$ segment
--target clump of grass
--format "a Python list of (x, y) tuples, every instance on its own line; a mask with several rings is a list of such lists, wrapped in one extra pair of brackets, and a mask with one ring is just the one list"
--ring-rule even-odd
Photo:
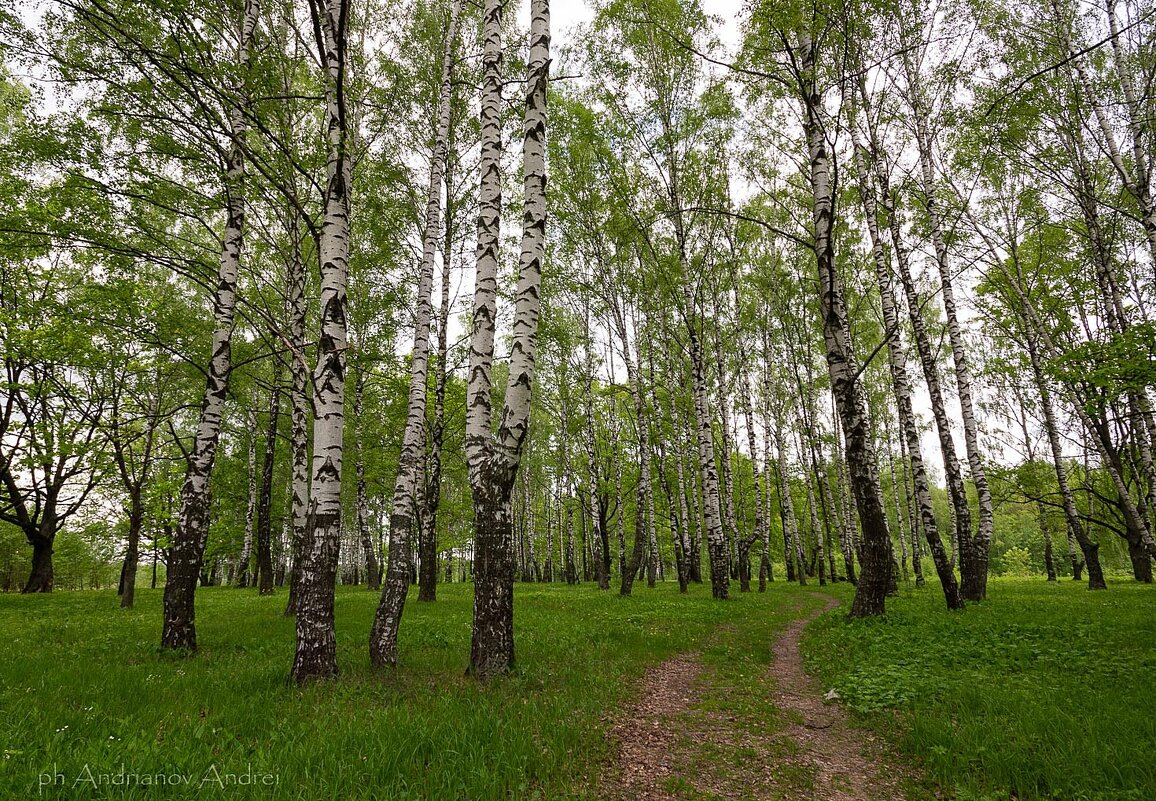
[[(680, 598), (673, 583), (651, 590), (639, 587), (631, 599), (582, 587), (518, 585), (515, 618), (518, 672), (482, 688), (463, 675), (470, 639), (472, 585), (444, 585), (435, 604), (408, 603), (400, 635), (402, 665), (396, 673), (376, 674), (368, 665), (367, 638), (378, 595), (361, 588), (340, 588), (337, 597), (337, 637), (341, 677), (300, 691), (284, 683), (293, 654), (294, 622), (283, 617), (284, 595), (262, 598), (247, 590), (213, 588), (198, 590), (198, 655), (180, 659), (158, 651), (162, 591), (138, 590), (135, 610), (120, 610), (111, 592), (59, 593), (47, 596), (0, 595), (0, 752), (0, 798), (146, 798), (471, 799), (574, 798), (588, 792), (609, 758), (604, 731), (646, 667), (682, 651), (701, 648), (724, 621), (742, 631), (786, 605), (784, 593), (747, 594), (725, 604), (712, 601), (706, 586)], [(143, 776), (188, 777), (184, 783), (144, 785)], [(123, 767), (122, 784), (111, 784)]]
[(846, 705), (923, 764), (928, 778), (964, 801), (996, 801), (1000, 799), (1074, 801), (1137, 801), (1156, 797), (1156, 633), (1156, 587), (1116, 583), (1105, 593), (1091, 593), (1075, 582), (1047, 583), (1041, 580), (992, 580), (987, 601), (957, 614), (944, 611), (941, 596), (931, 587), (889, 601), (887, 618), (875, 621), (852, 621), (836, 610), (811, 626), (803, 645), (808, 667), (841, 695)]

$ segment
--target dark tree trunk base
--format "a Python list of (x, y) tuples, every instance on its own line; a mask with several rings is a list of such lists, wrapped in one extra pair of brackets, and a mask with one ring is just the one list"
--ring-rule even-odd
[(1134, 577), (1137, 582), (1149, 584), (1153, 582), (1152, 561), (1141, 540), (1137, 536), (1136, 540), (1128, 540), (1128, 553), (1132, 566)]
[(981, 602), (986, 600), (987, 574), (987, 557), (974, 552), (978, 550), (977, 546), (974, 542), (969, 544), (969, 553), (966, 559), (960, 558), (960, 593), (965, 602)]
[(1079, 543), (1084, 556), (1084, 563), (1077, 562), (1078, 569), (1074, 569), (1074, 576), (1078, 581), (1081, 570), (1086, 567), (1088, 575), (1088, 590), (1107, 590), (1107, 585), (1099, 558), (1099, 544), (1085, 538)]
[(299, 581), (296, 621), (296, 648), (289, 681), (299, 686), (316, 681), (332, 678), (338, 674), (334, 625), (334, 593), (340, 532), (340, 521), (337, 515), (311, 515), (304, 563), (298, 575)]
[(135, 587), (138, 563), (137, 554), (131, 553), (129, 557), (126, 557), (123, 574), (123, 588), (121, 594), (121, 608), (131, 608), (134, 606), (135, 594)]
[(54, 584), (54, 571), (52, 557), (53, 551), (52, 544), (38, 537), (33, 543), (33, 554), (31, 571), (28, 579), (22, 590), (22, 594), (43, 593), (53, 592)]
[(510, 476), (508, 482), (499, 482), (494, 476), (485, 482), (482, 490), (475, 488), (475, 596), (470, 659), (467, 673), (482, 682), (513, 671), (515, 664), (513, 621), (513, 597), (515, 568), (511, 545), (515, 536), (508, 502), (515, 476)]

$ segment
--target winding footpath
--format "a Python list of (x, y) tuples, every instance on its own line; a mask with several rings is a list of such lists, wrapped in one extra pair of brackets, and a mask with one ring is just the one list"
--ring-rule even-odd
[(820, 593), (808, 593), (824, 605), (793, 621), (773, 644), (768, 717), (779, 722), (768, 730), (739, 725), (736, 720), (701, 707), (708, 680), (702, 660), (695, 654), (683, 654), (650, 669), (644, 677), (638, 697), (611, 730), (618, 747), (618, 771), (612, 783), (604, 782), (599, 794), (604, 798), (661, 801), (706, 797), (766, 799), (777, 801), (904, 801), (903, 781), (913, 776), (910, 768), (899, 763), (874, 734), (853, 725), (840, 705), (825, 702), (820, 685), (804, 671), (799, 645), (804, 628), (815, 618), (838, 605), (838, 600)]

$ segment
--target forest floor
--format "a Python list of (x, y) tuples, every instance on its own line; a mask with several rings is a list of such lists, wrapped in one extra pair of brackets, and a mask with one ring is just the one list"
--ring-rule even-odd
[[(609, 798), (672, 801), (691, 798), (762, 799), (813, 801), (903, 801), (914, 770), (896, 757), (872, 731), (852, 725), (844, 711), (804, 669), (799, 645), (804, 629), (818, 616), (840, 605), (837, 598), (813, 591), (806, 597), (797, 596), (789, 611), (799, 614), (774, 640), (771, 664), (756, 681), (769, 692), (765, 709), (737, 706), (718, 708), (717, 678), (699, 653), (682, 654), (647, 671), (637, 697), (611, 731), (618, 745), (618, 776), (604, 783), (603, 794)], [(732, 627), (725, 627), (711, 642), (713, 646), (734, 634)]]
[[(903, 587), (882, 621), (850, 621), (844, 612), (853, 588), (845, 584), (802, 588), (777, 582), (764, 593), (733, 591), (730, 602), (716, 603), (704, 585), (681, 597), (674, 583), (636, 587), (632, 598), (581, 586), (518, 584), (515, 591), (516, 672), (482, 687), (463, 675), (469, 647), (472, 585), (439, 586), (436, 603), (407, 603), (397, 671), (375, 672), (368, 664), (367, 637), (379, 594), (355, 586), (337, 589), (338, 679), (300, 690), (285, 683), (293, 652), (294, 621), (283, 616), (285, 596), (260, 597), (252, 590), (206, 588), (197, 597), (198, 654), (180, 659), (159, 651), (161, 590), (138, 589), (136, 609), (121, 611), (111, 590), (30, 595), (0, 594), (0, 800), (43, 798), (131, 801), (243, 799), (419, 801), (589, 801), (596, 798), (892, 800), (898, 782), (906, 801), (1152, 801), (1156, 792), (1156, 590), (1111, 577), (1108, 592), (1090, 593), (1070, 580), (1050, 585), (1041, 579), (992, 580), (987, 602), (948, 614), (936, 587)], [(832, 688), (841, 698), (836, 705), (821, 702)]]
[(904, 584), (899, 597), (888, 600), (885, 620), (853, 621), (838, 613), (822, 616), (803, 633), (802, 650), (807, 670), (826, 687), (834, 688), (854, 720), (890, 742), (922, 770), (921, 788), (957, 801), (1151, 801), (1156, 795), (1156, 613), (1156, 585), (1141, 585), (1121, 575), (1109, 575), (1107, 591), (1090, 593), (1083, 582), (1037, 578), (990, 580), (987, 600), (954, 614), (947, 611), (938, 585), (917, 589)]

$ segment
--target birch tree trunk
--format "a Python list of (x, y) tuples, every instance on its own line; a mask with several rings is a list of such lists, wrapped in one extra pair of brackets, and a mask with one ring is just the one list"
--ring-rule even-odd
[[(1016, 256), (1017, 250), (1013, 241), (1011, 261), (1016, 271), (1009, 270), (1003, 258), (996, 262), (1014, 297), (1011, 306), (1020, 319), (1024, 332), (1029, 358), (1044, 414), (1045, 425), (1065, 512), (1065, 517), (1070, 535), (1079, 543), (1087, 564), (1090, 589), (1107, 589), (1098, 555), (1099, 545), (1091, 540), (1080, 521), (1064, 463), (1058, 425), (1049, 385), (1044, 374), (1041, 349), (1053, 353), (1057, 350), (1045, 324), (1040, 318), (1027, 293), (1025, 277), (1019, 267)], [(1095, 443), (1108, 471), (1119, 491), (1122, 484), (1108, 457), (1108, 449), (1100, 439), (1100, 432), (1084, 405), (1084, 398), (1072, 398), (1072, 406), (1081, 422), (1085, 437), (1084, 452), (1086, 461), (1088, 452), (1087, 441), (1089, 436)], [(987, 241), (989, 249), (996, 253), (993, 242)], [(1128, 511), (1125, 507), (1125, 521), (1129, 519)]]
[[(647, 583), (649, 588), (654, 588), (657, 580), (665, 580), (663, 573), (663, 562), (659, 549), (656, 527), (656, 511), (654, 485), (651, 475), (652, 445), (653, 440), (650, 430), (650, 417), (648, 412), (647, 419), (645, 454), (646, 459), (643, 474), (645, 485), (643, 494), (647, 515), (646, 528), (648, 548), (647, 565)], [(653, 396), (654, 373), (651, 346), (648, 350), (648, 381)], [(645, 409), (646, 393), (639, 387), (639, 404)], [(637, 356), (639, 373), (641, 377), (642, 353), (640, 343)], [(661, 459), (658, 466), (660, 471), (664, 469)], [(636, 317), (635, 326), (638, 331), (639, 323)], [(640, 342), (642, 338), (640, 334), (635, 341)], [(659, 415), (656, 407), (655, 416)]]
[[(573, 504), (564, 504), (563, 508), (564, 520), (564, 540), (565, 544), (564, 565), (565, 581), (570, 585), (577, 584), (579, 579), (577, 568), (573, 518)], [(566, 490), (567, 496), (572, 494), (571, 478), (567, 477), (566, 482)]]
[(290, 512), (291, 524), (291, 562), (288, 599), (285, 614), (289, 616), (296, 614), (299, 591), (299, 567), (304, 555), (308, 518), (309, 478), (309, 438), (310, 400), (308, 392), (310, 377), (306, 351), (306, 274), (301, 252), (296, 210), (290, 210), (290, 227), (292, 253), (287, 272), (287, 304), (289, 308), (289, 332), (291, 355), (291, 426), (292, 496)]
[(993, 505), (979, 446), (978, 427), (975, 419), (971, 370), (967, 349), (958, 316), (945, 231), (936, 196), (936, 184), (930, 127), (931, 111), (911, 49), (904, 47), (902, 55), (913, 114), (913, 122), (922, 178), (922, 193), (934, 250), (953, 361), (964, 432), (965, 449), (978, 500), (978, 531), (973, 540), (970, 528), (970, 518), (959, 525), (960, 549), (961, 595), (965, 600), (982, 601), (986, 597), (989, 551), (994, 523)]
[(450, 13), (450, 23), (446, 33), (450, 41), (447, 52), (448, 80), (443, 78), (443, 92), (448, 86), (451, 115), (446, 128), (446, 143), (444, 163), (445, 207), (444, 244), (442, 250), (442, 268), (437, 326), (438, 348), (434, 380), (434, 417), (427, 444), (424, 512), (420, 517), (418, 550), (423, 564), (430, 567), (419, 576), (419, 601), (436, 601), (437, 522), (441, 496), (442, 468), (442, 450), (446, 428), (445, 415), (445, 401), (448, 372), (448, 333), (453, 245), (455, 228), (454, 209), (451, 200), (454, 183), (454, 127), (452, 121), (454, 58), (457, 28), (464, 0), (455, 0)]
[(685, 254), (684, 237), (681, 233), (680, 214), (675, 214), (676, 236), (679, 242), (682, 264), (684, 268), (683, 287), (692, 373), (692, 393), (699, 467), (702, 484), (702, 508), (711, 572), (712, 597), (724, 600), (729, 597), (729, 554), (720, 511), (719, 481), (715, 460), (711, 420), (709, 411), (703, 350), (695, 313), (696, 305), (690, 284), (689, 267)]
[(920, 543), (918, 534), (920, 530), (912, 486), (913, 482), (909, 482), (910, 467), (911, 463), (909, 458), (902, 421), (900, 421), (900, 436), (901, 476), (903, 483), (904, 496), (906, 501), (905, 512), (907, 516), (910, 535), (912, 568), (915, 576), (916, 587), (923, 587), (925, 583), (923, 573)]
[(319, 239), (320, 289), (320, 321), (317, 365), (313, 374), (314, 446), (308, 522), (298, 581), (295, 656), (290, 679), (298, 684), (334, 676), (337, 672), (333, 607), (337, 564), (341, 538), (341, 489), (343, 452), (345, 379), (347, 356), (347, 308), (346, 285), (348, 263), (351, 168), (345, 87), (347, 0), (321, 0), (311, 6), (321, 59), (326, 110), (327, 180), (324, 195), (324, 217)]
[[(971, 530), (971, 514), (962, 472), (955, 445), (930, 338), (920, 311), (922, 304), (915, 287), (908, 261), (908, 254), (902, 240), (901, 227), (890, 201), (889, 188), (884, 176), (876, 176), (880, 191), (878, 200), (888, 218), (892, 244), (900, 277), (906, 297), (908, 314), (931, 402), (932, 412), (940, 442), (954, 523), (953, 550), (962, 571), (965, 564), (975, 566), (967, 552), (972, 548)], [(914, 457), (916, 451), (909, 438), (908, 443), (909, 454)]]
[[(686, 492), (686, 479), (679, 438), (674, 436), (677, 429), (675, 406), (675, 381), (670, 381), (667, 386), (667, 415), (673, 442), (676, 484), (672, 493), (666, 473), (667, 455), (665, 445), (666, 439), (660, 432), (657, 441), (659, 452), (659, 472), (668, 500), (674, 543), (680, 593), (686, 593), (691, 579), (691, 556), (690, 517)], [(657, 386), (652, 377), (651, 390), (656, 411), (658, 407)], [(671, 358), (668, 351), (666, 366), (668, 373), (672, 372)]]
[(550, 506), (550, 501), (554, 494), (552, 481), (550, 481), (547, 488), (547, 492), (544, 498), (544, 512), (546, 533), (545, 542), (545, 557), (542, 571), (541, 580), (548, 583), (552, 583), (554, 579), (553, 562), (553, 538), (555, 517)]
[[(1045, 427), (1063, 506), (1069, 537), (1078, 542), (1088, 574), (1088, 590), (1100, 590), (1107, 588), (1099, 557), (1099, 545), (1088, 537), (1080, 521), (1075, 499), (1070, 487), (1050, 388), (1039, 355), (1036, 337), (1029, 332), (1027, 339), (1029, 357), (1044, 416)], [(1078, 570), (1073, 556), (1073, 575), (1078, 578)]]
[[(772, 515), (771, 487), (778, 482), (772, 480), (772, 445), (769, 376), (769, 363), (770, 353), (768, 332), (764, 328), (763, 345), (763, 401), (762, 410), (764, 463), (764, 528), (762, 564), (760, 566), (760, 592), (765, 591), (765, 582), (774, 582), (773, 561), (770, 552), (770, 523)], [(789, 566), (791, 560), (787, 557), (786, 562)], [(780, 487), (780, 503), (782, 502)]]
[(623, 455), (621, 449), (621, 438), (619, 430), (617, 387), (614, 376), (612, 346), (607, 352), (611, 393), (610, 402), (610, 413), (608, 419), (608, 432), (612, 447), (614, 479), (615, 524), (618, 552), (618, 561), (620, 584), (625, 581), (627, 568), (625, 526), (625, 512), (623, 488)]
[[(739, 535), (735, 510), (733, 468), (731, 458), (732, 444), (730, 420), (730, 396), (725, 354), (719, 329), (722, 324), (722, 320), (717, 320), (714, 326), (715, 354), (718, 386), (717, 390), (720, 428), (721, 500), (721, 508), (723, 515), (723, 524), (729, 553), (728, 562), (731, 578), (738, 578), (739, 563), (738, 542)], [(720, 308), (716, 313), (721, 315), (726, 312)]]
[(644, 518), (644, 513), (651, 499), (650, 472), (650, 446), (649, 421), (641, 379), (640, 367), (632, 355), (624, 314), (619, 300), (615, 297), (611, 303), (611, 310), (622, 347), (622, 355), (627, 374), (627, 383), (633, 400), (638, 437), (639, 461), (639, 480), (637, 489), (634, 540), (630, 562), (625, 561), (624, 510), (621, 488), (622, 474), (622, 458), (616, 459), (616, 489), (619, 508), (618, 523), (621, 569), (620, 595), (631, 595), (633, 582), (643, 563), (649, 538)]
[(356, 372), (354, 401), (356, 462), (355, 467), (356, 516), (357, 534), (366, 567), (366, 578), (367, 588), (371, 590), (379, 590), (381, 586), (381, 568), (369, 526), (368, 515), (368, 499), (365, 473), (364, 432), (364, 395), (367, 378), (367, 372), (364, 365)]
[[(676, 569), (680, 595), (688, 592), (688, 576), (689, 548), (686, 530), (686, 519), (685, 498), (681, 493), (681, 487), (673, 491), (666, 471), (667, 459), (664, 441), (660, 434), (657, 440), (658, 458), (658, 472), (664, 493), (667, 498), (670, 515), (671, 532), (674, 545)], [(675, 506), (680, 501), (683, 509), (677, 510)]]
[(258, 495), (258, 486), (256, 469), (257, 437), (258, 420), (256, 410), (256, 397), (254, 396), (247, 417), (248, 444), (247, 449), (247, 500), (245, 518), (245, 525), (242, 548), (238, 561), (235, 581), (237, 586), (243, 588), (249, 586), (250, 572)]
[(907, 548), (903, 527), (904, 523), (904, 517), (898, 487), (898, 482), (895, 470), (893, 451), (891, 447), (892, 439), (889, 425), (885, 433), (885, 440), (888, 446), (887, 461), (892, 487), (892, 498), (896, 515), (896, 535), (901, 547), (900, 566), (902, 577), (904, 582), (908, 581)]
[[(760, 592), (765, 591), (769, 543), (767, 524), (764, 514), (763, 493), (769, 491), (764, 471), (763, 488), (759, 485), (760, 472), (753, 411), (750, 396), (750, 383), (748, 373), (744, 365), (739, 374), (739, 401), (746, 428), (748, 447), (752, 464), (752, 470), (754, 502), (754, 530), (751, 537), (745, 543), (746, 547), (740, 549), (741, 570), (745, 570), (748, 559), (749, 550), (756, 540), (763, 542), (763, 549), (760, 560), (759, 577)], [(749, 591), (749, 575), (744, 574), (745, 591)]]
[(836, 510), (843, 522), (842, 552), (847, 580), (856, 585), (858, 578), (855, 569), (855, 556), (858, 550), (858, 541), (854, 505), (850, 497), (845, 474), (844, 461), (839, 455), (840, 447), (843, 443), (837, 410), (833, 416), (834, 442), (833, 455), (835, 479), (834, 493), (836, 501)]
[[(397, 663), (397, 637), (408, 589), (411, 547), (410, 532), (422, 523), (424, 504), (425, 441), (432, 284), (438, 239), (441, 229), (441, 201), (443, 180), (447, 159), (452, 93), (452, 61), (458, 21), (462, 4), (460, 0), (453, 4), (444, 46), (437, 127), (431, 160), (423, 238), (423, 252), (416, 298), (416, 313), (406, 420), (390, 515), (388, 564), (381, 597), (370, 634), (370, 658), (373, 665), (395, 667)], [(422, 565), (423, 571), (437, 572), (435, 565)], [(429, 559), (432, 554), (422, 553), (423, 559)]]
[[(571, 410), (571, 399), (568, 370), (569, 362), (564, 359), (560, 390), (560, 439), (559, 503), (559, 527), (558, 531), (562, 573), (567, 584), (573, 584), (577, 581), (572, 510), (569, 500), (572, 493), (572, 478), (569, 447)], [(553, 580), (552, 557), (548, 557), (547, 566), (551, 574), (547, 580)]]
[(514, 567), (510, 552), (512, 535), (510, 499), (528, 429), (537, 340), (540, 286), (546, 222), (546, 170), (545, 159), (546, 111), (550, 37), (548, 0), (531, 0), (530, 50), (527, 69), (523, 148), (524, 188), (523, 230), (508, 381), (497, 435), (490, 435), (490, 391), (496, 315), (496, 279), (501, 206), (500, 168), (501, 126), (501, 0), (485, 0), (482, 111), (482, 178), (479, 200), (477, 271), (468, 392), (466, 450), (475, 510), (476, 557), (473, 626), (469, 671), (481, 681), (509, 671), (514, 667), (513, 610)]
[(683, 413), (680, 431), (687, 433), (687, 441), (679, 437), (680, 448), (679, 452), (680, 468), (685, 460), (687, 468), (684, 498), (687, 502), (689, 515), (688, 519), (691, 523), (689, 535), (690, 545), (688, 575), (691, 581), (701, 584), (703, 580), (701, 567), (702, 547), (702, 539), (705, 527), (702, 509), (702, 499), (699, 485), (701, 474), (695, 467), (694, 452), (697, 446), (697, 432), (690, 416)]
[[(810, 459), (809, 449), (805, 441), (805, 435), (796, 431), (805, 491), (807, 499), (811, 533), (815, 541), (816, 565), (816, 573), (820, 586), (825, 586), (826, 580), (824, 565), (823, 532), (820, 522), (816, 497), (812, 480), (817, 476)], [(804, 567), (808, 564), (805, 558), (805, 550), (799, 557), (804, 560)]]
[(594, 573), (600, 590), (609, 590), (609, 551), (605, 544), (606, 534), (602, 526), (602, 520), (600, 512), (597, 441), (595, 436), (593, 382), (594, 365), (593, 348), (590, 341), (591, 333), (588, 304), (585, 310), (585, 327), (588, 334), (585, 344), (584, 429), (584, 438), (588, 464), (587, 477), (587, 503), (589, 511), (588, 517), (590, 521), (588, 543), (592, 556)]
[(857, 379), (857, 373), (846, 327), (847, 312), (835, 260), (833, 232), (835, 205), (830, 160), (821, 116), (823, 108), (815, 77), (816, 60), (815, 49), (807, 33), (799, 35), (800, 75), (800, 93), (809, 160), (809, 177), (813, 198), (813, 221), (814, 245), (819, 282), (820, 307), (831, 386), (843, 427), (850, 481), (863, 531), (860, 552), (861, 571), (850, 613), (854, 618), (883, 615), (892, 570), (890, 536), (869, 422)]
[(777, 417), (775, 424), (775, 441), (777, 453), (777, 465), (784, 533), (784, 554), (787, 565), (788, 581), (798, 580), (801, 586), (806, 585), (806, 575), (803, 563), (798, 526), (787, 467), (785, 439), (781, 417)]
[(261, 596), (273, 594), (274, 582), (272, 551), (272, 497), (281, 394), (282, 366), (279, 355), (274, 357), (268, 416), (264, 447), (259, 498), (257, 507), (256, 538), (257, 553), (255, 583)]
[(226, 220), (222, 238), (216, 286), (213, 297), (214, 323), (206, 385), (193, 444), (188, 453), (187, 469), (180, 497), (180, 508), (168, 561), (164, 600), (164, 620), (161, 641), (162, 648), (172, 650), (195, 650), (197, 646), (195, 624), (195, 588), (201, 569), (208, 532), (210, 479), (214, 463), (231, 369), (231, 342), (234, 326), (237, 282), (242, 249), (245, 217), (245, 172), (244, 141), (247, 129), (248, 91), (243, 85), (251, 60), (251, 51), (260, 11), (259, 0), (245, 0), (237, 56), (238, 73), (242, 76), (242, 86), (237, 88), (235, 105), (229, 115), (232, 140), (228, 149), (225, 182)]
[[(869, 233), (887, 340), (892, 386), (896, 399), (898, 421), (911, 465), (916, 498), (925, 535), (949, 609), (963, 609), (963, 601), (951, 563), (944, 549), (931, 503), (930, 488), (921, 454), (921, 444), (913, 409), (905, 352), (900, 336), (899, 314), (893, 288), (891, 273), (878, 223), (881, 205), (890, 225), (894, 249), (908, 293), (909, 309), (917, 338), (926, 346), (926, 340), (906, 265), (906, 255), (898, 236), (898, 223), (889, 199), (877, 205), (874, 186), (869, 179), (863, 151), (856, 142), (855, 164), (862, 202)], [(924, 359), (921, 345), (921, 355), (933, 404), (938, 424), (943, 416), (942, 400), (938, 398), (937, 375), (929, 357)], [(940, 433), (946, 464), (954, 460), (954, 447), (949, 431), (941, 426)], [(881, 197), (887, 197), (886, 175), (876, 159), (874, 166)], [(948, 470), (954, 500), (962, 488), (957, 465), (954, 473)], [(871, 116), (862, 83), (860, 89), (866, 115)], [(871, 143), (874, 154), (878, 152), (870, 119), (868, 125), (872, 135)], [(966, 494), (961, 500), (966, 509)], [(916, 575), (922, 576), (921, 566)]]

